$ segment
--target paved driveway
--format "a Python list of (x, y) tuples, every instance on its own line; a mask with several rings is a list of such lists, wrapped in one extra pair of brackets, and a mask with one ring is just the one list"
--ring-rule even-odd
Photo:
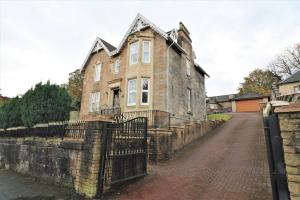
[(258, 200), (271, 199), (270, 189), (268, 182), (268, 170), (264, 137), (260, 115), (257, 113), (238, 113), (233, 115), (233, 118), (204, 138), (192, 144), (179, 154), (171, 161), (151, 167), (150, 175), (140, 181), (124, 187), (119, 193), (111, 195), (107, 195), (105, 199), (132, 200), (139, 200), (143, 199), (150, 200), (245, 200)]

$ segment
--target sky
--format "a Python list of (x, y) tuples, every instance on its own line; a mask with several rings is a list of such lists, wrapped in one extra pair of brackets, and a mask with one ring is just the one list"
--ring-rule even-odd
[(197, 57), (196, 62), (200, 64), (210, 76), (206, 81), (206, 90), (208, 96), (236, 93), (240, 83), (253, 69), (265, 67), (282, 51), (295, 43), (300, 42), (300, 1), (249, 1), (155, 1), (73, 1), (69, 0), (61, 1), (20, 1), (16, 0), (8, 1), (0, 0), (0, 86), (2, 95), (11, 97), (23, 94), (38, 82), (45, 82), (49, 79), (51, 83), (62, 84), (67, 82), (69, 73), (81, 67), (97, 35), (117, 47), (137, 14), (140, 13), (155, 24), (165, 31), (180, 27), (178, 22), (182, 21), (188, 29), (193, 42), (193, 47)]

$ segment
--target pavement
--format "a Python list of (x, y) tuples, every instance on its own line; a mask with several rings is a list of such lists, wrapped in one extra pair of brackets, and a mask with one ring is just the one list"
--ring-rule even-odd
[[(176, 154), (172, 160), (156, 165), (149, 165), (149, 175), (138, 181), (123, 186), (105, 195), (103, 199), (120, 200), (218, 200), (267, 200), (271, 199), (271, 193), (268, 170), (264, 136), (261, 116), (257, 113), (236, 113), (231, 120), (216, 129), (199, 140), (194, 142)], [(63, 188), (50, 185), (25, 176), (20, 175), (10, 171), (0, 170), (0, 200), (15, 199), (41, 200), (70, 199), (80, 199), (73, 193)]]
[(132, 184), (123, 187), (116, 193), (107, 195), (105, 199), (122, 200), (204, 200), (267, 200), (272, 199), (271, 194), (264, 136), (262, 123), (262, 119), (258, 113), (234, 113), (232, 119), (203, 138), (195, 142), (176, 155), (174, 159), (165, 163), (150, 167), (150, 174), (142, 180)]
[(45, 181), (27, 176), (21, 175), (12, 171), (5, 170), (1, 169), (0, 172), (0, 200), (82, 200), (83, 198), (76, 194), (72, 191), (70, 191), (63, 187), (59, 187), (51, 184)]

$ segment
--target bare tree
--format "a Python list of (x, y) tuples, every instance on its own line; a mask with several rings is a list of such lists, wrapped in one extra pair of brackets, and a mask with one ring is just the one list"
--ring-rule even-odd
[(268, 68), (273, 74), (279, 78), (279, 77), (284, 78), (294, 73), (298, 70), (300, 70), (300, 43), (298, 43), (287, 49), (281, 54), (277, 56), (275, 60), (271, 62), (268, 66)]

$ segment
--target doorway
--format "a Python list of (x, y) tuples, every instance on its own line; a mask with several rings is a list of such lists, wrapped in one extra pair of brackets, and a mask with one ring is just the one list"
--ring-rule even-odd
[(115, 109), (115, 107), (119, 108), (120, 106), (119, 95), (120, 97), (120, 89), (119, 88), (115, 88), (114, 90), (113, 88), (113, 100), (112, 104)]

